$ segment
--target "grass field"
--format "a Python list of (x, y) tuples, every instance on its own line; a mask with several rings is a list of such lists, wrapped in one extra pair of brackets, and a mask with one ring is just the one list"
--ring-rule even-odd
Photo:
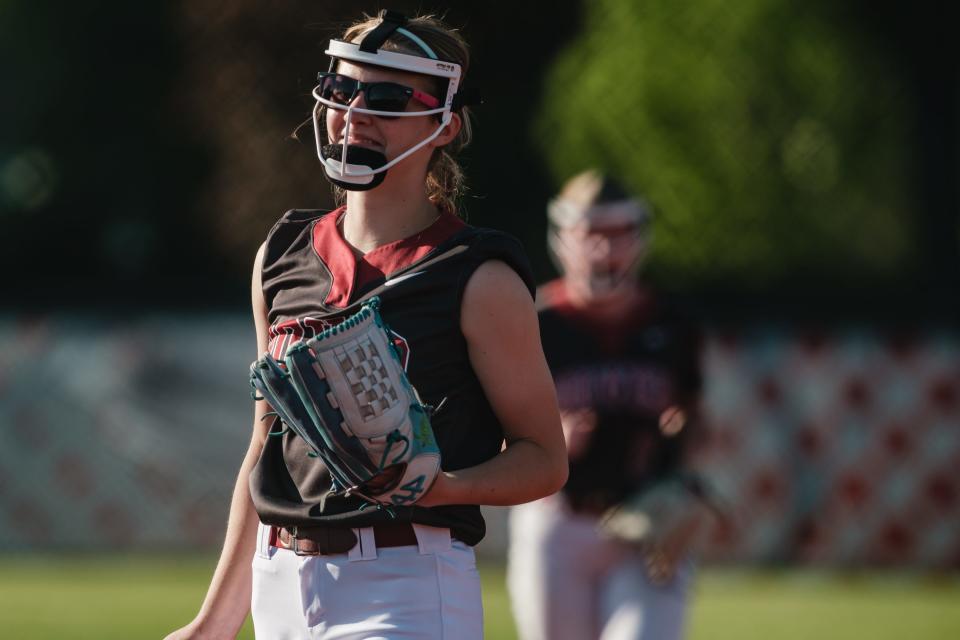
[[(955, 640), (960, 637), (960, 576), (934, 578), (915, 575), (877, 573), (833, 574), (798, 571), (740, 571), (712, 569), (702, 572), (694, 590), (689, 637), (694, 640), (807, 640), (852, 639), (887, 640)], [(215, 559), (209, 556), (120, 556), (17, 557), (0, 555), (0, 637), (11, 640), (50, 639), (133, 640), (143, 638), (162, 638), (165, 632), (190, 619), (203, 596)], [(515, 638), (500, 565), (483, 564), (487, 638), (499, 639)], [(240, 638), (253, 638), (249, 623)]]

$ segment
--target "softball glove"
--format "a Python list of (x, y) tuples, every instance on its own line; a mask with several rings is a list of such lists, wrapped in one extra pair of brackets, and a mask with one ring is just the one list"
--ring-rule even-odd
[(373, 298), (355, 314), (313, 338), (299, 342), (289, 348), (282, 362), (266, 354), (251, 365), (251, 384), (270, 405), (282, 424), (304, 440), (315, 456), (319, 457), (329, 469), (336, 493), (358, 496), (372, 503), (395, 505), (413, 504), (429, 491), (440, 469), (440, 454), (430, 422), (431, 409), (423, 404), (408, 379), (379, 312), (379, 298)]

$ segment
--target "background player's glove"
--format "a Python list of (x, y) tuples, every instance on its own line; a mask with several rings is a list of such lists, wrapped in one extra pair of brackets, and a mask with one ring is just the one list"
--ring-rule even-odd
[(270, 405), (284, 425), (300, 436), (329, 469), (335, 490), (379, 503), (402, 505), (415, 503), (430, 489), (440, 469), (440, 454), (429, 419), (430, 409), (421, 403), (408, 379), (378, 311), (379, 300), (374, 298), (357, 313), (312, 339), (295, 344), (288, 351), (282, 363), (267, 354), (251, 365), (251, 383)]
[(644, 555), (648, 577), (656, 584), (665, 583), (673, 577), (679, 562), (701, 544), (705, 534), (718, 514), (716, 506), (710, 503), (698, 478), (682, 474), (665, 478), (608, 510), (600, 520), (600, 531), (606, 535), (638, 547)]

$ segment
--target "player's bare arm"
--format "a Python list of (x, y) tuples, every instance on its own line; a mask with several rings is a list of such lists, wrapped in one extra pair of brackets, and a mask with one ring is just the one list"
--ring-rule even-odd
[[(250, 559), (254, 552), (258, 519), (249, 493), (249, 474), (259, 458), (270, 422), (260, 420), (269, 409), (264, 402), (256, 402), (252, 437), (238, 474), (232, 498), (226, 536), (220, 558), (199, 613), (191, 623), (167, 636), (166, 640), (234, 639), (249, 613), (252, 581)], [(261, 245), (255, 260), (252, 279), (252, 304), (257, 340), (257, 354), (263, 353), (267, 349), (268, 337), (267, 308), (262, 294), (260, 271), (264, 249)]]
[(503, 452), (485, 463), (467, 469), (440, 474), (432, 491), (420, 502), (427, 505), (452, 504), (513, 505), (537, 499), (556, 492), (567, 480), (567, 456), (561, 428), (555, 390), (541, 347), (537, 318), (532, 298), (517, 273), (503, 262), (492, 260), (481, 265), (471, 277), (464, 292), (460, 327), (467, 340), (471, 364), (504, 430), (506, 446)]

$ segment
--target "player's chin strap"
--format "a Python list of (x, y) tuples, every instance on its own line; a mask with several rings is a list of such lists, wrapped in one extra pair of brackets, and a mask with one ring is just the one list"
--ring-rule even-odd
[[(437, 138), (452, 119), (452, 111), (441, 109), (419, 112), (411, 112), (407, 114), (375, 111), (351, 106), (347, 106), (344, 121), (344, 130), (343, 137), (345, 144), (323, 144), (322, 135), (319, 126), (315, 126), (315, 135), (318, 155), (326, 170), (328, 176), (342, 188), (356, 190), (366, 190), (379, 185), (382, 181), (386, 171)], [(442, 120), (432, 134), (389, 161), (382, 152), (345, 143), (349, 139), (352, 117), (355, 112), (376, 115), (389, 115), (394, 117), (406, 115), (416, 117), (443, 112)], [(313, 119), (317, 124), (320, 117), (319, 110), (323, 101), (318, 99)], [(339, 155), (339, 159), (334, 159), (334, 155)]]

